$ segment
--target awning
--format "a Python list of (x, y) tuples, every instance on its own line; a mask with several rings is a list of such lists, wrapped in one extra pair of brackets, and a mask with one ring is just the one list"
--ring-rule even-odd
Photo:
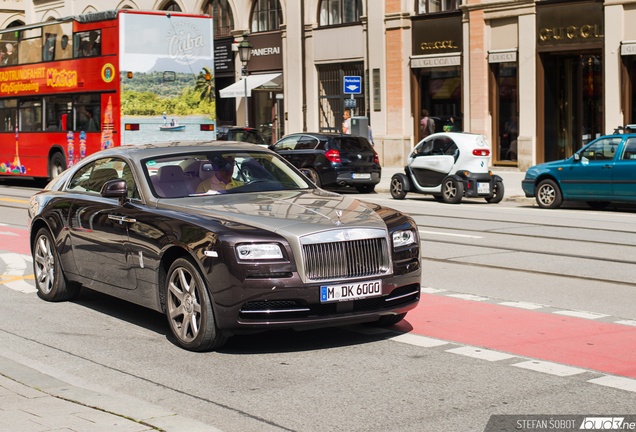
[(247, 79), (247, 87), (248, 97), (251, 97), (251, 91), (256, 88), (275, 89), (281, 89), (282, 80), (281, 73), (277, 73), (273, 74), (269, 74), (251, 75), (225, 88), (220, 90), (220, 98), (226, 98), (245, 97), (245, 84), (244, 79)]

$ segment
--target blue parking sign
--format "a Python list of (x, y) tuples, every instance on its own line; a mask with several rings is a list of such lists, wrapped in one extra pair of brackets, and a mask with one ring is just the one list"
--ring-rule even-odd
[(344, 94), (361, 94), (361, 76), (344, 76)]

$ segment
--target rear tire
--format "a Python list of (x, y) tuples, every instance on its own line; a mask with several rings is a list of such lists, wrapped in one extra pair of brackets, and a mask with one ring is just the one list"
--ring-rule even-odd
[(535, 196), (536, 197), (536, 201), (541, 208), (547, 208), (552, 209), (557, 208), (561, 205), (562, 201), (562, 195), (560, 190), (558, 186), (552, 179), (547, 179), (540, 182), (537, 188)]
[(379, 320), (369, 323), (371, 325), (375, 327), (388, 327), (396, 324), (404, 319), (407, 313), (402, 313), (402, 314), (382, 316)]
[(53, 179), (63, 172), (67, 168), (65, 159), (63, 155), (58, 152), (54, 152), (51, 156), (49, 160), (48, 167), (48, 179), (49, 181)]
[(495, 181), (495, 190), (492, 196), (493, 197), (486, 198), (486, 202), (495, 204), (501, 202), (504, 196), (504, 187), (503, 182), (499, 181)]
[(458, 181), (452, 177), (448, 177), (443, 181), (442, 190), (442, 196), (445, 203), (453, 204), (457, 204), (461, 202), (464, 192), (464, 188), (463, 183)]
[(170, 267), (166, 280), (165, 292), (166, 298), (166, 313), (171, 331), (175, 338), (178, 345), (185, 349), (192, 351), (207, 351), (216, 349), (222, 346), (227, 340), (216, 326), (210, 296), (204, 281), (195, 265), (190, 258), (179, 258)]
[(35, 282), (38, 296), (44, 300), (52, 302), (56, 302), (70, 300), (76, 297), (81, 289), (81, 285), (67, 281), (64, 275), (54, 241), (49, 231), (45, 228), (41, 228), (36, 235), (32, 248), (33, 265)]

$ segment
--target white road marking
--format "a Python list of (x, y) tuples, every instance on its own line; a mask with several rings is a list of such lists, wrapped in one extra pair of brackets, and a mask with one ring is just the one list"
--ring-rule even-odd
[(512, 366), (549, 374), (559, 376), (569, 376), (579, 374), (588, 371), (583, 369), (573, 367), (551, 362), (534, 360), (524, 362), (511, 365)]
[(17, 234), (12, 232), (8, 232), (0, 231), (0, 235), (15, 236), (20, 236)]
[(498, 361), (516, 357), (516, 356), (496, 351), (488, 350), (486, 349), (468, 346), (457, 348), (446, 350), (451, 353), (462, 355), (470, 357), (490, 361)]
[(615, 324), (618, 324), (632, 326), (636, 326), (636, 320), (622, 320), (620, 321), (616, 321)]
[(588, 382), (618, 389), (632, 392), (636, 392), (636, 380), (628, 378), (616, 376), (609, 375), (589, 380)]
[(438, 289), (427, 287), (421, 287), (421, 290), (419, 290), (423, 293), (432, 294), (447, 291), (442, 289)]
[(548, 307), (543, 305), (526, 302), (503, 302), (498, 304), (501, 305), (511, 307), (520, 308), (529, 310), (533, 310)]
[(447, 296), (450, 297), (466, 300), (475, 301), (485, 301), (490, 299), (486, 297), (483, 297), (470, 294), (451, 294)]
[(399, 342), (406, 343), (412, 345), (424, 347), (434, 347), (444, 345), (449, 343), (449, 342), (409, 333), (406, 333), (389, 339)]
[(27, 294), (38, 292), (34, 284), (35, 284), (33, 279), (20, 279), (13, 281), (7, 282), (1, 285), (0, 286), (4, 286), (13, 290)]
[(609, 316), (609, 315), (597, 313), (581, 311), (575, 311), (561, 310), (563, 311), (558, 311), (552, 312), (555, 314), (567, 316), (592, 320)]
[(418, 231), (425, 234), (440, 235), (450, 236), (467, 238), (471, 238), (480, 239), (484, 237), (479, 236), (467, 235), (451, 233), (436, 232), (421, 230), (420, 228)]
[(24, 293), (33, 293), (37, 292), (33, 278), (23, 278), (32, 274), (32, 257), (29, 255), (6, 252), (8, 253), (0, 253), (0, 273), (3, 277), (0, 278), (0, 287), (6, 287), (13, 290)]

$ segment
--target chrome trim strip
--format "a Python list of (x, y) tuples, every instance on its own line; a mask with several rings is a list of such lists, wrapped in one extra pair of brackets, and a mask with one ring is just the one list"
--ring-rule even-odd
[(399, 296), (391, 298), (386, 298), (385, 301), (388, 302), (399, 299), (414, 295), (415, 294), (416, 294), (420, 291), (413, 291), (413, 292)]
[(352, 240), (360, 240), (376, 238), (386, 238), (387, 236), (386, 230), (382, 229), (372, 228), (367, 229), (363, 228), (352, 228), (350, 229), (338, 229), (325, 231), (300, 237), (300, 242), (302, 246), (306, 245), (324, 243), (329, 243)]
[(308, 308), (302, 308), (300, 309), (295, 309), (275, 310), (258, 310), (240, 311), (240, 313), (264, 313), (271, 314), (269, 313), (288, 312), (307, 312), (311, 310)]

